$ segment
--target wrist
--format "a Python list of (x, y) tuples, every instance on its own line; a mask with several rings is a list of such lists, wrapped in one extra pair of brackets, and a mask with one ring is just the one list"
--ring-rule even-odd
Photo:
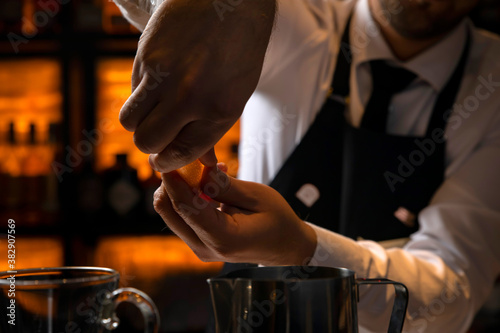
[(292, 242), (290, 249), (294, 250), (289, 252), (293, 255), (290, 259), (292, 265), (308, 265), (313, 257), (316, 250), (317, 242), (317, 237), (316, 233), (312, 227), (305, 222), (301, 221), (300, 229), (300, 233), (297, 238), (297, 242)]

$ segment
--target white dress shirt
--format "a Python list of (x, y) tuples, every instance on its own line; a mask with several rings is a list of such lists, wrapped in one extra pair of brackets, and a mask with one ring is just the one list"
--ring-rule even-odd
[[(342, 32), (349, 15), (354, 8), (351, 36), (353, 55), (351, 78), (351, 101), (347, 116), (354, 126), (358, 126), (371, 91), (370, 73), (366, 61), (373, 59), (388, 59), (414, 71), (419, 77), (407, 89), (393, 98), (387, 126), (388, 132), (401, 135), (421, 135), (425, 133), (433, 104), (459, 59), (467, 30), (471, 31), (471, 51), (457, 99), (445, 132), (447, 141), (445, 179), (428, 206), (419, 215), (420, 229), (403, 248), (388, 248), (369, 240), (355, 241), (313, 225), (319, 243), (310, 264), (350, 268), (360, 277), (383, 277), (404, 283), (411, 293), (404, 332), (465, 332), (476, 312), (487, 298), (500, 269), (500, 62), (500, 42), (497, 37), (473, 27), (469, 20), (464, 20), (441, 41), (409, 61), (401, 64), (397, 61), (371, 17), (367, 0), (352, 1), (328, 0), (279, 0), (276, 25), (271, 38), (258, 87), (246, 106), (242, 119), (239, 178), (266, 183), (271, 180), (305, 133), (322, 105), (330, 85)], [(360, 302), (358, 308), (360, 332), (386, 332), (392, 304), (392, 290), (374, 286), (360, 288)], [(114, 0), (121, 4), (126, 16), (142, 30), (156, 6), (148, 6), (145, 0)]]

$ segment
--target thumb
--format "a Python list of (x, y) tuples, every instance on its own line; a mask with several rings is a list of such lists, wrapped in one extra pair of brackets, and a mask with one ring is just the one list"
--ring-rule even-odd
[(199, 158), (203, 165), (204, 165), (207, 167), (214, 167), (217, 163), (217, 159), (214, 148), (212, 147), (211, 149)]
[(229, 176), (223, 171), (225, 167), (220, 165), (217, 167), (205, 167), (201, 183), (201, 188), (204, 194), (221, 203), (243, 209), (253, 211), (253, 209), (257, 203), (254, 193), (254, 187), (260, 184), (239, 180)]

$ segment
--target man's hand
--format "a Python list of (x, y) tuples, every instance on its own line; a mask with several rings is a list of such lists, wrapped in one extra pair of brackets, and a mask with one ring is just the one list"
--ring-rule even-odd
[[(267, 265), (305, 265), (314, 253), (316, 245), (316, 234), (311, 227), (299, 219), (284, 199), (274, 189), (261, 184), (242, 181), (229, 177), (217, 168), (205, 168), (202, 183), (203, 195), (189, 187), (175, 171), (162, 176), (162, 185), (156, 192), (154, 198), (155, 208), (172, 231), (187, 243), (198, 257), (205, 261), (217, 261), (255, 263)], [(214, 203), (206, 200), (207, 195), (222, 203), (220, 209), (214, 208)]]
[(152, 16), (140, 39), (132, 76), (132, 93), (120, 112), (120, 121), (125, 128), (134, 132), (135, 143), (141, 151), (151, 154), (150, 161), (154, 169), (164, 172), (172, 171), (201, 157), (201, 161), (208, 166), (215, 166), (216, 160), (212, 148), (239, 118), (247, 101), (255, 89), (259, 79), (274, 20), (276, 0), (244, 0), (232, 2), (231, 10), (222, 11), (213, 0), (165, 0)]

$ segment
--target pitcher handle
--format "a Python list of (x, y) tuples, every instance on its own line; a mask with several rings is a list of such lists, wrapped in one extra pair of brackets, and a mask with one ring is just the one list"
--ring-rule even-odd
[(398, 333), (402, 332), (406, 312), (408, 303), (408, 289), (404, 284), (386, 279), (367, 279), (359, 278), (356, 279), (358, 286), (364, 284), (392, 284), (395, 289), (395, 298), (392, 310), (388, 331), (388, 333)]
[(157, 333), (159, 329), (159, 313), (157, 307), (148, 295), (138, 289), (132, 288), (120, 288), (108, 294), (104, 304), (103, 313), (101, 324), (108, 330), (113, 330), (117, 328), (119, 324), (119, 320), (116, 315), (115, 311), (118, 305), (123, 302), (129, 302), (135, 305), (141, 312), (144, 318), (145, 328), (145, 333)]

